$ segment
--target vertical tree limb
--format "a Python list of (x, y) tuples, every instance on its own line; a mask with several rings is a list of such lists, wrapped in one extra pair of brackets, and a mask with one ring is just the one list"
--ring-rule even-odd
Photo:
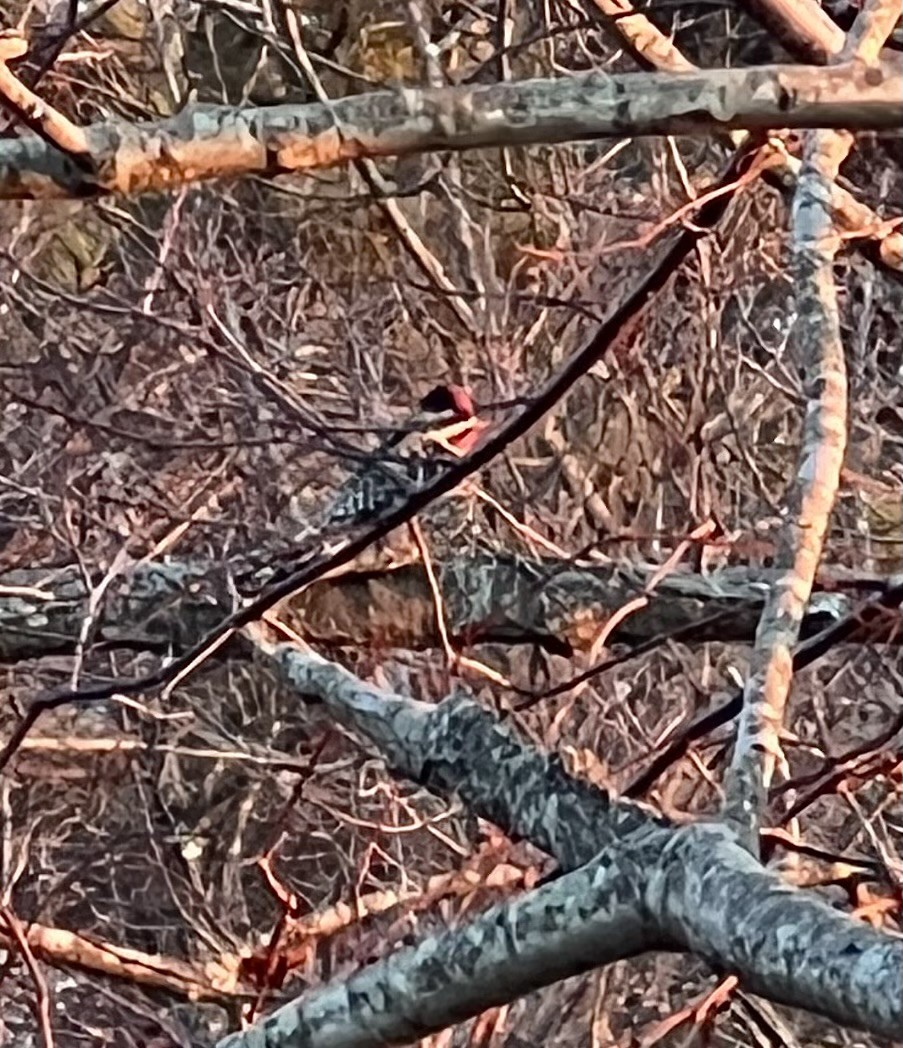
[(830, 514), (837, 492), (846, 444), (847, 382), (832, 264), (840, 243), (830, 212), (830, 189), (851, 142), (848, 136), (831, 133), (810, 132), (793, 209), (793, 267), (797, 290), (796, 342), (807, 401), (798, 469), (790, 495), (790, 518), (779, 541), (778, 562), (785, 572), (772, 589), (759, 623), (750, 670), (745, 689), (734, 758), (728, 775), (725, 816), (754, 840), (776, 766), (782, 759), (779, 738), (793, 674), (792, 650), (797, 641), (818, 566)]
[[(799, 365), (804, 373), (804, 390), (807, 402), (797, 474), (790, 493), (790, 517), (779, 540), (778, 563), (785, 571), (771, 591), (758, 626), (749, 676), (746, 682), (734, 756), (727, 777), (724, 816), (754, 848), (774, 771), (784, 761), (779, 739), (793, 676), (793, 648), (799, 639), (800, 627), (813, 587), (829, 519), (839, 485), (847, 438), (847, 380), (833, 268), (841, 240), (831, 217), (831, 189), (853, 140), (846, 132), (812, 131), (807, 136), (804, 158), (793, 207), (793, 267), (797, 293), (798, 321), (794, 332)], [(849, 43), (838, 60), (865, 60), (875, 56), (897, 21), (897, 0), (869, 0), (851, 31)]]

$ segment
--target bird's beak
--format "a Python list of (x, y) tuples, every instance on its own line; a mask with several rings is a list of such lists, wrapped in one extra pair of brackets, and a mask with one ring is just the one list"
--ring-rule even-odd
[(486, 427), (486, 423), (476, 417), (455, 422), (443, 427), (427, 431), (425, 436), (456, 456), (460, 457), (466, 454), (475, 446)]
[(412, 416), (405, 426), (405, 432), (417, 432), (425, 434), (441, 431), (448, 427), (458, 424), (454, 411), (448, 411), (443, 413), (429, 412), (420, 412)]

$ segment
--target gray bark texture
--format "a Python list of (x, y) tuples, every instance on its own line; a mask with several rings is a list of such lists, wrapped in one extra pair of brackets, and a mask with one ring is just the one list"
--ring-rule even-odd
[(269, 175), (328, 167), (361, 158), (642, 135), (709, 133), (713, 128), (856, 127), (862, 130), (894, 129), (903, 125), (903, 67), (893, 59), (878, 68), (852, 63), (824, 68), (816, 66), (773, 66), (678, 73), (592, 74), (489, 85), (384, 91), (347, 97), (334, 102), (261, 107), (189, 106), (170, 121), (140, 124), (104, 122), (84, 128), (86, 152), (79, 161), (33, 136), (0, 141), (0, 198), (68, 197), (157, 191), (200, 180), (251, 174)]
[[(457, 557), (436, 565), (451, 637), (463, 642), (534, 643), (577, 649), (588, 646), (610, 615), (641, 593), (656, 569), (652, 566), (580, 566), (552, 560), (532, 561), (502, 556)], [(232, 609), (229, 579), (244, 572), (242, 564), (224, 567), (200, 559), (128, 566), (108, 585), (92, 626), (95, 643), (179, 654), (196, 643)], [(334, 647), (378, 641), (387, 647), (428, 648), (440, 643), (428, 577), (420, 564), (382, 572), (346, 575), (316, 583), (289, 601), (284, 612), (311, 642)], [(767, 569), (728, 568), (706, 576), (680, 569), (659, 581), (646, 606), (625, 619), (611, 634), (610, 643), (639, 644), (680, 629), (685, 643), (751, 641), (774, 572)], [(0, 659), (17, 660), (73, 651), (81, 634), (90, 596), (84, 577), (76, 566), (54, 569), (20, 569), (0, 574)], [(884, 589), (888, 582), (877, 577), (823, 575), (803, 624), (803, 634), (809, 636)]]
[(903, 1029), (903, 938), (880, 933), (785, 883), (761, 866), (726, 825), (700, 822), (683, 828), (570, 777), (553, 757), (537, 751), (472, 700), (454, 695), (435, 707), (375, 689), (334, 664), (284, 645), (270, 649), (287, 681), (302, 695), (323, 701), (338, 720), (377, 747), (394, 769), (442, 793), (455, 792), (472, 811), (552, 853), (567, 873), (515, 901), (492, 908), (465, 927), (438, 935), (362, 970), (351, 979), (302, 995), (248, 1030), (225, 1039), (219, 1048), (356, 1048), (409, 1042), (550, 982), (649, 949), (686, 950), (706, 959), (717, 970), (738, 975), (741, 985), (775, 1001), (800, 1007), (890, 1038)]

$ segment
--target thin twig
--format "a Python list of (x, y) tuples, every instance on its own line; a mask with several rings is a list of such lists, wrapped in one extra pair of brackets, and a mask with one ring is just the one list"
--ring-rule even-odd
[(0, 917), (5, 922), (10, 936), (20, 953), (34, 983), (36, 995), (36, 1012), (45, 1048), (54, 1048), (55, 1043), (51, 1019), (51, 1001), (49, 989), (20, 922), (9, 906), (4, 905), (0, 907)]
[[(376, 518), (368, 529), (331, 552), (315, 551), (286, 575), (264, 588), (252, 601), (225, 618), (185, 654), (143, 677), (53, 694), (34, 701), (0, 752), (0, 772), (6, 767), (24, 737), (45, 712), (74, 703), (84, 704), (104, 700), (119, 694), (134, 694), (169, 685), (187, 676), (207, 655), (248, 624), (256, 622), (265, 612), (310, 583), (354, 560), (357, 556), (493, 460), (534, 426), (602, 356), (623, 354), (643, 313), (693, 250), (698, 240), (717, 224), (734, 196), (726, 193), (708, 201), (700, 208), (692, 227), (684, 227), (651, 270), (593, 334), (540, 389), (533, 399), (472, 451), (429, 484), (411, 494), (404, 502)], [(732, 156), (717, 184), (735, 186), (762, 143), (760, 139)]]
[[(794, 674), (810, 665), (840, 644), (850, 641), (856, 635), (876, 636), (878, 627), (886, 623), (889, 613), (897, 623), (900, 615), (893, 613), (903, 602), (903, 583), (888, 589), (884, 594), (862, 606), (795, 648), (793, 655), (793, 668)], [(744, 694), (739, 690), (725, 702), (694, 719), (668, 745), (663, 751), (655, 755), (647, 766), (622, 792), (624, 797), (635, 798), (643, 796), (665, 772), (687, 753), (691, 745), (735, 718), (741, 712)]]

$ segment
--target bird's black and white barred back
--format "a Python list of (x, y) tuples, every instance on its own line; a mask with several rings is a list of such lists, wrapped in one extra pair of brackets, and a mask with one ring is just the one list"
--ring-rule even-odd
[(325, 524), (330, 529), (361, 526), (400, 506), (415, 492), (440, 476), (469, 445), (462, 437), (472, 435), (474, 427), (455, 433), (444, 443), (435, 438), (442, 435), (443, 424), (450, 432), (463, 423), (476, 422), (474, 405), (468, 391), (459, 386), (438, 386), (420, 401), (420, 413), (409, 425), (397, 431), (345, 481), (326, 515)]
[(449, 464), (434, 457), (415, 455), (404, 457), (393, 455), (393, 462), (375, 458), (366, 463), (342, 484), (324, 522), (331, 527), (353, 527), (365, 524), (401, 506), (415, 491), (429, 483), (447, 469)]

